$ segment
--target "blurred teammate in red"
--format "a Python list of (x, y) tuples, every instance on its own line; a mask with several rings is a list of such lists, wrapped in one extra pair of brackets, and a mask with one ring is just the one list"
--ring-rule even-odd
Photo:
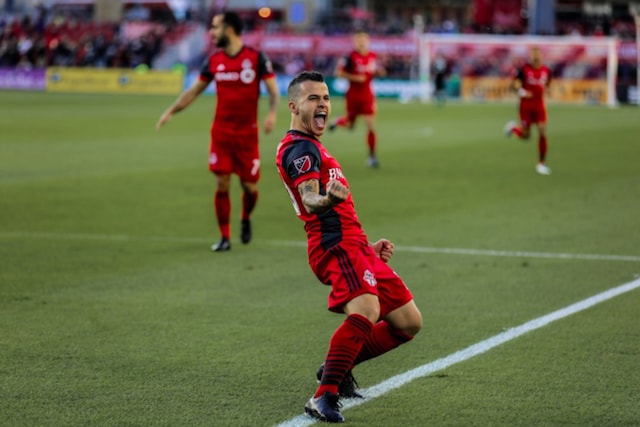
[(542, 175), (551, 175), (551, 170), (546, 164), (547, 142), (546, 127), (547, 117), (544, 96), (551, 82), (551, 70), (542, 63), (541, 51), (537, 46), (530, 49), (530, 61), (518, 69), (513, 79), (513, 87), (517, 92), (520, 98), (519, 109), (520, 125), (513, 121), (508, 122), (504, 129), (507, 136), (514, 134), (521, 139), (528, 139), (530, 135), (530, 125), (535, 125), (538, 130), (538, 152), (539, 156), (536, 171)]
[(385, 70), (378, 64), (377, 55), (369, 50), (369, 34), (363, 30), (357, 30), (353, 36), (353, 42), (354, 50), (345, 58), (340, 59), (337, 65), (335, 75), (349, 80), (349, 87), (346, 93), (346, 115), (338, 118), (330, 124), (329, 129), (332, 130), (339, 126), (353, 128), (357, 116), (363, 116), (367, 129), (367, 143), (369, 155), (368, 165), (374, 168), (379, 166), (376, 151), (377, 137), (374, 126), (374, 120), (376, 113), (375, 95), (372, 86), (372, 81), (375, 76), (382, 76), (386, 74)]
[(371, 244), (363, 230), (356, 213), (348, 183), (339, 163), (323, 146), (320, 139), (325, 131), (331, 110), (328, 88), (321, 73), (305, 71), (299, 74), (290, 82), (288, 90), (288, 106), (291, 113), (290, 129), (278, 145), (276, 163), (281, 178), (291, 198), (295, 211), (304, 224), (308, 240), (308, 255), (309, 265), (320, 282), (331, 287), (328, 299), (328, 310), (348, 316), (331, 337), (325, 361), (317, 372), (320, 385), (305, 407), (305, 412), (318, 419), (330, 422), (343, 422), (344, 418), (339, 409), (339, 397), (363, 397), (355, 391), (355, 383), (351, 371), (355, 365), (383, 354), (411, 340), (422, 328), (422, 318), (411, 293), (403, 281), (387, 263), (394, 251), (394, 244), (385, 238)]
[(265, 133), (271, 132), (275, 125), (279, 93), (271, 63), (263, 53), (244, 45), (240, 37), (244, 24), (236, 13), (226, 12), (213, 17), (210, 32), (211, 38), (218, 49), (206, 59), (201, 69), (199, 77), (162, 115), (156, 124), (157, 129), (170, 120), (172, 115), (188, 107), (207, 87), (211, 82), (215, 82), (217, 101), (214, 120), (211, 127), (209, 169), (216, 175), (217, 185), (213, 202), (221, 237), (220, 241), (212, 246), (212, 251), (227, 251), (231, 249), (230, 234), (230, 215), (231, 207), (229, 194), (231, 174), (237, 174), (243, 187), (241, 221), (241, 241), (246, 244), (251, 240), (252, 232), (250, 217), (258, 198), (258, 183), (260, 176), (260, 164), (257, 114), (261, 79), (265, 82), (269, 100), (269, 108), (263, 123)]

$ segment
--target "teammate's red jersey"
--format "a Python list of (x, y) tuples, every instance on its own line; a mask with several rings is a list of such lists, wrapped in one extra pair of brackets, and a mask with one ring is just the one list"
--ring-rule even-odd
[(520, 101), (524, 104), (535, 105), (544, 105), (544, 93), (551, 81), (551, 72), (549, 68), (543, 65), (542, 65), (537, 68), (532, 65), (527, 63), (517, 71), (516, 78), (522, 82), (522, 88), (530, 93), (532, 97), (522, 97)]
[(221, 126), (226, 129), (246, 129), (257, 128), (257, 121), (258, 99), (260, 95), (260, 81), (274, 76), (271, 63), (264, 54), (248, 46), (243, 46), (236, 56), (230, 56), (222, 50), (218, 50), (209, 56), (202, 66), (199, 77), (201, 81), (209, 82), (215, 81), (216, 86), (217, 100), (215, 116), (213, 127)]
[(331, 209), (321, 214), (314, 214), (307, 212), (302, 202), (297, 186), (303, 181), (310, 179), (318, 179), (320, 183), (320, 194), (324, 194), (327, 183), (331, 180), (337, 180), (348, 187), (348, 183), (337, 160), (333, 158), (319, 140), (310, 135), (290, 129), (277, 147), (276, 164), (281, 178), (291, 198), (296, 213), (300, 219), (304, 221), (308, 239), (309, 260), (315, 259), (329, 249), (347, 238), (352, 241), (361, 242), (368, 244), (368, 240), (363, 230), (356, 213), (351, 195), (343, 202), (338, 204)]
[(365, 76), (365, 82), (357, 82), (351, 81), (347, 92), (347, 96), (367, 99), (368, 98), (373, 98), (373, 89), (371, 83), (376, 73), (377, 61), (377, 55), (371, 51), (364, 55), (356, 51), (352, 51), (346, 58), (341, 59), (338, 65), (339, 69), (351, 74)]

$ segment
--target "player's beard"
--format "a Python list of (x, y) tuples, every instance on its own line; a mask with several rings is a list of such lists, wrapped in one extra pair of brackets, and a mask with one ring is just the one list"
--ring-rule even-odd
[(227, 35), (222, 35), (216, 42), (216, 46), (220, 48), (224, 48), (228, 46), (229, 44), (229, 39)]

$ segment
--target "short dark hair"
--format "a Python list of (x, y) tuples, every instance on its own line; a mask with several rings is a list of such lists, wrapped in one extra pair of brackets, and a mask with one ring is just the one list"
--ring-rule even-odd
[(325, 82), (323, 75), (317, 71), (302, 71), (294, 77), (291, 81), (288, 86), (288, 99), (293, 100), (297, 97), (298, 91), (301, 84), (306, 81), (313, 81), (323, 83)]
[(233, 28), (234, 32), (239, 36), (242, 32), (244, 26), (243, 21), (237, 13), (232, 11), (226, 11), (222, 14), (223, 18), (222, 20), (223, 24), (227, 25)]

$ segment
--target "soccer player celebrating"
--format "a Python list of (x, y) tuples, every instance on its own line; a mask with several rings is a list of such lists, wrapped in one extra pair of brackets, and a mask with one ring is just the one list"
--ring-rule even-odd
[(348, 183), (338, 162), (323, 146), (320, 139), (325, 131), (331, 110), (328, 88), (322, 75), (316, 72), (304, 71), (293, 78), (288, 87), (288, 105), (291, 115), (290, 129), (277, 148), (276, 164), (282, 180), (289, 193), (297, 215), (304, 222), (308, 240), (308, 258), (311, 268), (321, 283), (332, 287), (328, 299), (328, 310), (346, 315), (346, 319), (333, 333), (325, 360), (319, 371), (320, 383), (315, 393), (305, 405), (305, 412), (318, 419), (330, 422), (341, 422), (345, 419), (340, 412), (339, 397), (359, 397), (354, 388), (354, 381), (351, 371), (355, 365), (380, 355), (412, 339), (422, 326), (422, 317), (407, 286), (387, 263), (394, 251), (394, 244), (385, 238), (370, 244), (357, 216)]
[(199, 77), (162, 115), (156, 125), (157, 129), (170, 120), (174, 114), (186, 108), (214, 81), (217, 95), (216, 110), (210, 133), (210, 145), (209, 168), (216, 176), (217, 182), (213, 203), (221, 236), (220, 241), (212, 246), (213, 251), (227, 251), (231, 249), (230, 234), (230, 214), (231, 208), (229, 192), (232, 172), (238, 176), (242, 185), (241, 241), (246, 244), (251, 240), (252, 232), (250, 217), (258, 198), (258, 181), (260, 177), (260, 165), (257, 114), (260, 91), (260, 81), (264, 80), (268, 92), (269, 106), (263, 125), (266, 133), (271, 132), (275, 125), (279, 92), (271, 63), (263, 53), (244, 45), (240, 37), (243, 27), (241, 18), (235, 12), (227, 12), (213, 16), (210, 32), (213, 42), (219, 49), (209, 56), (202, 66)]
[(544, 96), (551, 82), (551, 70), (542, 63), (541, 51), (537, 46), (530, 49), (530, 61), (518, 69), (512, 83), (520, 98), (519, 108), (520, 126), (513, 121), (508, 122), (505, 128), (505, 134), (510, 137), (513, 133), (521, 139), (528, 139), (530, 135), (530, 128), (532, 124), (538, 128), (538, 149), (539, 159), (535, 170), (542, 175), (550, 175), (552, 170), (545, 164), (547, 149), (546, 122), (547, 118)]
[(385, 70), (378, 64), (377, 55), (369, 50), (369, 34), (363, 30), (357, 30), (353, 36), (353, 42), (354, 50), (345, 58), (340, 59), (336, 67), (335, 76), (349, 80), (349, 87), (345, 95), (346, 105), (346, 116), (340, 117), (330, 124), (329, 130), (333, 130), (338, 126), (353, 128), (356, 118), (361, 115), (364, 119), (367, 129), (368, 163), (370, 167), (377, 168), (379, 164), (376, 154), (377, 137), (374, 127), (374, 120), (376, 113), (375, 95), (372, 86), (372, 81), (375, 76), (382, 76), (386, 74)]

